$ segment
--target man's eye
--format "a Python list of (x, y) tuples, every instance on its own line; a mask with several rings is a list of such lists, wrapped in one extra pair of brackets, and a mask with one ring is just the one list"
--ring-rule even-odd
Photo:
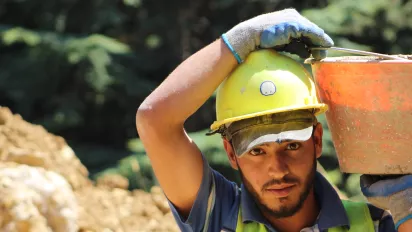
[(250, 153), (250, 154), (254, 156), (261, 155), (265, 154), (265, 151), (263, 149), (259, 148), (254, 148), (248, 152)]
[(296, 150), (300, 148), (301, 146), (301, 144), (299, 143), (290, 143), (289, 145), (288, 143), (286, 150)]

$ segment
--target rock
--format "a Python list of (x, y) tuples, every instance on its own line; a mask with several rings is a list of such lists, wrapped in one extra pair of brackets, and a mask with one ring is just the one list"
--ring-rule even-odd
[(153, 186), (151, 190), (152, 199), (156, 206), (165, 214), (171, 211), (167, 200), (163, 192), (159, 186)]
[(54, 171), (64, 176), (74, 189), (88, 186), (92, 184), (88, 177), (88, 171), (76, 156), (71, 148), (67, 144), (63, 138), (49, 133), (42, 127), (37, 125), (33, 125), (23, 120), (20, 115), (13, 115), (7, 107), (0, 107), (0, 161), (4, 162), (8, 161), (40, 167)]
[(68, 182), (60, 175), (51, 171), (47, 171), (42, 168), (32, 167), (25, 165), (21, 165), (14, 163), (2, 163), (0, 166), (0, 218), (2, 222), (0, 225), (0, 231), (10, 231), (29, 232), (33, 231), (46, 232), (74, 232), (78, 230), (77, 221), (78, 214), (76, 198)]
[(128, 189), (129, 185), (129, 182), (127, 178), (118, 174), (106, 174), (98, 178), (96, 182), (97, 186), (101, 186), (101, 187), (105, 186), (109, 188), (113, 188)]

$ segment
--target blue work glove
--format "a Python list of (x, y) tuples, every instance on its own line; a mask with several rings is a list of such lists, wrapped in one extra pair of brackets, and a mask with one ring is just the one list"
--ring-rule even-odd
[(391, 176), (362, 175), (360, 178), (360, 184), (363, 195), (367, 198), (369, 202), (380, 208), (390, 210), (394, 220), (395, 224), (397, 230), (400, 225), (406, 221), (412, 218), (412, 175), (406, 175), (390, 177)]
[[(239, 63), (242, 63), (249, 53), (259, 48), (272, 48), (278, 51), (283, 51), (296, 54), (303, 58), (308, 58), (312, 51), (307, 47), (316, 46), (330, 47), (334, 44), (332, 39), (319, 27), (301, 15), (295, 9), (285, 9), (287, 10), (278, 11), (261, 15), (240, 23), (227, 32), (222, 35), (222, 38), (234, 55)], [(314, 50), (311, 55), (316, 59), (321, 59), (326, 57), (326, 50)]]

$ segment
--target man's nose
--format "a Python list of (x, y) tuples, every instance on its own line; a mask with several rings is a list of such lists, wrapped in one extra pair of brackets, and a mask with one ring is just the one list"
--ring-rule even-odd
[(288, 174), (289, 174), (289, 168), (285, 159), (285, 157), (280, 154), (272, 154), (268, 157), (270, 158), (267, 160), (268, 169), (268, 173), (272, 178), (277, 179), (281, 179)]

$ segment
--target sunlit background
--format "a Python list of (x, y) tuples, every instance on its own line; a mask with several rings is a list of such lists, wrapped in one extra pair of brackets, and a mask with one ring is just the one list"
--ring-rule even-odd
[[(135, 129), (135, 112), (141, 102), (180, 62), (221, 35), (239, 22), (262, 13), (292, 7), (324, 29), (334, 40), (336, 46), (390, 54), (412, 54), (412, 1), (390, 0), (195, 0), (9, 0), (0, 0), (0, 105), (8, 107), (29, 122), (42, 125), (50, 132), (64, 137), (88, 170), (92, 180), (109, 173), (117, 173), (129, 178), (129, 189), (142, 189), (148, 191), (156, 182), (148, 159)], [(214, 98), (212, 98), (187, 121), (186, 128), (214, 168), (231, 180), (239, 181), (237, 173), (231, 170), (218, 135), (208, 137), (204, 136), (214, 119)], [(341, 174), (329, 131), (324, 136), (325, 148), (320, 162), (327, 171), (329, 180), (335, 184), (350, 198), (363, 199), (360, 193), (358, 175)], [(348, 55), (330, 51), (329, 56)], [(322, 124), (327, 127), (325, 119), (321, 117)]]

